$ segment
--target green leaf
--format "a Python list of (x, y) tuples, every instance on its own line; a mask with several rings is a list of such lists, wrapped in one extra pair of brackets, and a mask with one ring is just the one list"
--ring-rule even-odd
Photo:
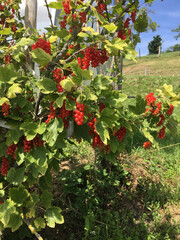
[(7, 200), (2, 204), (0, 206), (0, 220), (6, 227), (10, 219), (10, 216), (16, 211), (15, 204), (12, 200), (9, 199)]
[(107, 140), (111, 139), (110, 138), (108, 130), (105, 126), (103, 122), (97, 122), (95, 125), (96, 130), (98, 134), (99, 134), (101, 139), (103, 142), (103, 143), (107, 145)]
[(98, 75), (92, 80), (91, 85), (97, 90), (104, 90), (108, 89), (110, 84), (112, 81), (109, 77), (102, 75)]
[(114, 136), (112, 136), (110, 140), (110, 147), (112, 152), (115, 153), (118, 149), (119, 151), (119, 143), (116, 137)]
[(170, 131), (172, 135), (176, 135), (177, 134), (177, 130), (178, 122), (171, 118), (170, 120), (169, 118), (166, 124), (167, 127)]
[(60, 30), (56, 31), (56, 35), (60, 38), (62, 39), (69, 35), (70, 33), (65, 29)]
[(14, 83), (14, 81), (18, 78), (16, 77), (20, 77), (19, 76), (18, 72), (17, 74), (14, 68), (14, 65), (10, 63), (4, 66), (0, 66), (0, 82), (7, 83), (12, 83), (10, 84)]
[(42, 79), (36, 83), (39, 88), (40, 90), (41, 88), (42, 93), (47, 94), (54, 92), (58, 91), (57, 90), (56, 84), (52, 79), (46, 78), (44, 78)]
[(97, 97), (94, 91), (87, 86), (84, 86), (84, 88), (83, 92), (86, 97), (87, 100), (97, 101), (98, 98)]
[(106, 96), (106, 100), (109, 104), (115, 108), (120, 108), (122, 107), (122, 103), (127, 99), (127, 95), (120, 93), (116, 91), (112, 91), (111, 94), (110, 94)]
[(0, 106), (4, 105), (2, 104), (5, 103), (9, 105), (10, 105), (10, 102), (8, 98), (3, 97), (1, 98), (0, 99)]
[(71, 91), (74, 86), (75, 88), (75, 85), (71, 79), (69, 78), (62, 80), (60, 83), (63, 89), (64, 89), (69, 92)]
[(62, 9), (63, 5), (61, 1), (59, 2), (50, 2), (48, 5), (49, 8)]
[(8, 171), (7, 180), (8, 182), (14, 185), (18, 185), (22, 183), (24, 179), (25, 175), (24, 177), (24, 167), (18, 169), (12, 168)]
[(15, 213), (14, 213), (10, 215), (10, 217), (9, 221), (7, 225), (8, 228), (11, 228), (11, 231), (14, 232), (18, 229), (19, 229), (19, 228), (23, 223), (21, 218), (19, 214)]
[(19, 206), (23, 205), (23, 202), (28, 198), (29, 194), (28, 192), (23, 185), (20, 185), (16, 188), (11, 188), (9, 192), (9, 195), (12, 200), (13, 201)]
[(66, 110), (72, 111), (70, 110), (76, 110), (76, 102), (69, 99), (67, 99), (65, 105)]
[(58, 224), (62, 224), (64, 223), (64, 219), (62, 215), (60, 214), (61, 210), (60, 208), (56, 207), (52, 207), (48, 209), (47, 209), (45, 214), (46, 222), (47, 220), (47, 225), (52, 228), (54, 228), (56, 223)]
[(91, 80), (92, 76), (92, 75), (91, 71), (87, 70), (84, 70), (80, 68), (78, 62), (72, 62), (70, 65), (71, 68), (73, 72), (73, 73), (77, 76), (72, 78), (74, 79), (72, 79), (74, 83), (78, 85), (83, 81), (87, 80)]
[(63, 105), (63, 103), (66, 98), (66, 96), (64, 95), (60, 95), (56, 100), (54, 103), (58, 108), (61, 108)]
[(34, 224), (37, 229), (44, 229), (46, 225), (45, 222), (45, 220), (41, 217), (38, 218), (34, 220)]
[(35, 49), (30, 52), (32, 56), (33, 60), (39, 64), (41, 65), (39, 66), (45, 66), (52, 60), (52, 56), (44, 51), (44, 50), (40, 48), (36, 48), (38, 49)]
[(46, 128), (46, 124), (44, 123), (40, 123), (38, 126), (37, 131), (36, 132), (41, 135), (45, 132)]
[(105, 18), (101, 15), (99, 14), (96, 8), (91, 6), (92, 9), (94, 14), (97, 18), (102, 24), (106, 22)]
[(46, 190), (45, 192), (44, 190), (41, 196), (41, 199), (42, 203), (45, 208), (49, 208), (51, 205), (52, 197), (52, 193), (50, 193), (50, 192)]
[(0, 198), (3, 198), (5, 194), (5, 191), (4, 190), (0, 190)]
[(101, 118), (97, 120), (99, 121), (103, 121), (102, 122), (106, 123), (106, 126), (111, 127), (112, 127), (115, 122), (116, 121), (120, 118), (119, 117), (116, 113), (114, 109), (106, 108), (104, 108), (101, 113), (100, 117)]
[(6, 142), (8, 146), (13, 144), (17, 144), (18, 143), (20, 138), (23, 134), (23, 133), (20, 129), (19, 131), (17, 127), (16, 129), (12, 129), (7, 132), (6, 137), (6, 139), (7, 137)]
[(144, 11), (143, 13), (139, 14), (138, 15), (138, 16), (134, 24), (134, 29), (138, 32), (146, 32), (148, 27), (148, 17), (146, 12)]
[(82, 30), (83, 31), (89, 32), (88, 31), (93, 35), (96, 36), (100, 34), (98, 32), (94, 32), (96, 31), (92, 28), (90, 27), (83, 27)]
[(23, 130), (24, 134), (26, 137), (28, 141), (33, 139), (37, 134), (38, 129), (38, 125), (37, 123), (29, 122), (25, 122), (21, 124), (20, 129)]
[(11, 28), (5, 28), (2, 30), (0, 30), (0, 35), (10, 35), (11, 31)]
[(59, 118), (55, 118), (54, 120), (49, 123), (46, 134), (44, 136), (45, 139), (44, 140), (52, 147), (55, 143), (60, 132), (62, 132), (64, 128), (63, 120)]
[(89, 34), (82, 32), (80, 32), (80, 34), (79, 32), (77, 36), (80, 37), (85, 38), (89, 36)]
[(108, 24), (102, 26), (108, 30), (108, 32), (112, 33), (116, 32), (116, 31), (118, 27), (113, 23)]
[(137, 95), (136, 98), (136, 106), (129, 105), (129, 110), (133, 112), (134, 114), (139, 115), (144, 113), (146, 109), (147, 103), (147, 101), (139, 95)]
[(159, 146), (157, 142), (156, 142), (154, 138), (150, 133), (147, 128), (145, 128), (141, 127), (141, 131), (147, 139), (151, 142), (158, 148), (159, 148)]
[(50, 43), (53, 43), (57, 41), (58, 37), (59, 36), (53, 36), (48, 39)]
[(105, 41), (106, 43), (104, 46), (108, 52), (110, 54), (115, 55), (119, 55), (119, 50), (124, 50), (124, 49), (127, 45), (127, 43), (119, 38), (116, 38), (112, 41), (107, 40)]
[(21, 94), (22, 92), (22, 88), (21, 90), (20, 84), (16, 83), (12, 85), (8, 90), (7, 94), (8, 98), (14, 98), (18, 95), (15, 94)]
[(34, 149), (30, 151), (27, 157), (27, 160), (31, 163), (35, 163), (38, 167), (38, 171), (42, 174), (44, 175), (48, 167), (47, 162), (46, 153), (46, 149), (43, 147), (39, 147), (38, 149)]
[(173, 86), (171, 85), (164, 84), (163, 87), (163, 91), (165, 96), (173, 98), (177, 96), (176, 95), (173, 91)]

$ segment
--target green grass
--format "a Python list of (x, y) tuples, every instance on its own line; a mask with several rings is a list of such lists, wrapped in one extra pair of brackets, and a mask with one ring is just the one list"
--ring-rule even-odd
[(154, 55), (150, 55), (139, 58), (137, 58), (137, 63), (125, 59), (123, 63), (123, 75), (129, 76), (136, 75), (140, 75), (142, 76), (146, 74), (148, 76), (180, 76), (180, 67), (179, 69), (180, 61), (180, 52), (178, 51), (179, 52), (166, 53), (162, 53), (160, 57), (159, 58), (156, 54)]
[(174, 90), (176, 93), (180, 93), (180, 76), (176, 76), (172, 77), (168, 76), (138, 76), (134, 75), (136, 76), (124, 76), (123, 79), (123, 83), (122, 88), (123, 86), (123, 92), (127, 94), (128, 95), (135, 95), (140, 94), (144, 96), (149, 93), (152, 92), (153, 92), (157, 89), (162, 87), (165, 83), (169, 85), (172, 85)]

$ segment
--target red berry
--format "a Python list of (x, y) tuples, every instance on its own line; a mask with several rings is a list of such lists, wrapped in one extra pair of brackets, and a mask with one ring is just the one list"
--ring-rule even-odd
[(8, 174), (9, 162), (4, 155), (2, 158), (2, 162), (0, 172), (1, 170), (1, 175), (4, 176)]
[(163, 139), (165, 136), (165, 131), (166, 127), (164, 126), (165, 127), (161, 128), (158, 134), (158, 138)]
[(8, 145), (7, 152), (6, 150), (7, 155), (12, 155), (14, 159), (16, 159), (15, 152), (17, 148), (17, 144), (13, 144), (9, 146)]
[(32, 147), (32, 141), (28, 141), (26, 138), (26, 136), (23, 141), (24, 148), (24, 152), (28, 153), (31, 149)]
[(50, 54), (51, 54), (51, 49), (50, 42), (45, 40), (45, 39), (40, 38), (34, 43), (36, 44), (32, 44), (32, 50), (39, 48), (43, 49), (44, 51)]
[(151, 143), (150, 142), (146, 142), (143, 144), (143, 148), (148, 149), (150, 149), (151, 145)]
[(121, 143), (124, 138), (126, 134), (126, 128), (125, 127), (121, 127), (118, 131), (114, 133), (114, 134)]
[(9, 114), (9, 110), (10, 106), (6, 103), (4, 102), (2, 105), (2, 111), (4, 116), (7, 116)]
[(174, 108), (175, 107), (171, 104), (169, 107), (169, 108), (166, 112), (166, 114), (170, 116), (171, 115), (172, 115)]

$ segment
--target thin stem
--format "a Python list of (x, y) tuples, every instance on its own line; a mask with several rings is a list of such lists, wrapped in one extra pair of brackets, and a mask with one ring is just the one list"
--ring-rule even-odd
[(52, 29), (54, 34), (55, 34), (54, 24), (53, 23), (52, 19), (52, 15), (51, 15), (47, 1), (48, 0), (44, 0), (45, 2), (46, 7), (48, 12), (48, 16), (50, 20)]

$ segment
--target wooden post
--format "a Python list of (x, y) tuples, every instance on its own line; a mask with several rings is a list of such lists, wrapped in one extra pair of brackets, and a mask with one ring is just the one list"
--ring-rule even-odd
[[(26, 0), (25, 11), (25, 28), (36, 29), (37, 21), (37, 0)], [(33, 62), (29, 53), (29, 52), (28, 48), (26, 51), (27, 61), (31, 68), (34, 69), (35, 64)]]
[(161, 46), (159, 46), (158, 49), (158, 57), (160, 57), (161, 53)]
[(139, 58), (141, 58), (141, 51), (139, 47)]
[(25, 26), (26, 28), (30, 28), (34, 29), (36, 28), (37, 20), (37, 0), (26, 0), (25, 13)]

